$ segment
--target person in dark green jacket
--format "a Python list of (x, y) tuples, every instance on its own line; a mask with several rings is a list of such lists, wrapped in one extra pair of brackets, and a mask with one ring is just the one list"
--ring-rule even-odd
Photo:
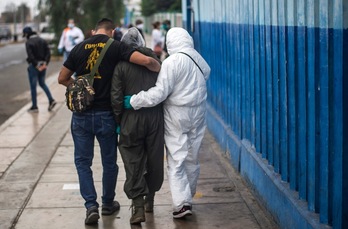
[[(123, 99), (125, 95), (132, 95), (155, 86), (157, 79), (158, 73), (150, 71), (144, 67), (127, 62), (120, 62), (116, 67), (114, 71), (111, 88), (111, 101), (115, 119), (118, 127), (116, 131), (119, 133), (119, 148), (126, 172), (126, 180), (124, 186), (124, 190), (128, 198), (132, 200), (132, 215), (130, 219), (130, 224), (137, 224), (145, 221), (145, 216), (144, 211), (149, 212), (153, 212), (153, 207), (155, 192), (161, 188), (163, 181), (164, 143), (164, 122), (162, 105), (160, 104), (154, 107), (141, 109), (137, 111), (133, 110), (125, 110), (123, 107)], [(151, 49), (145, 47), (145, 42), (138, 30), (133, 26), (122, 37), (121, 41), (132, 46), (145, 55), (157, 58)]]

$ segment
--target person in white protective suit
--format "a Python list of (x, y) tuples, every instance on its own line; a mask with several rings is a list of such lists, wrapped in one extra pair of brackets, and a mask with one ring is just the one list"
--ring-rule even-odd
[(200, 170), (200, 166), (198, 156), (199, 149), (203, 138), (206, 126), (205, 118), (207, 93), (206, 88), (206, 82), (210, 74), (210, 67), (198, 52), (194, 48), (193, 39), (184, 28), (173, 27), (168, 31), (166, 44), (170, 56), (164, 60), (155, 86), (146, 91), (142, 91), (135, 95), (131, 96), (125, 96), (124, 105), (127, 108), (139, 109), (143, 107), (152, 107), (164, 101), (163, 105), (165, 125), (165, 141), (167, 157), (168, 171), (168, 178), (172, 196), (173, 204), (173, 218), (181, 218), (192, 214), (192, 199), (195, 194)]
[(64, 62), (66, 61), (71, 51), (76, 45), (84, 40), (84, 35), (81, 29), (76, 26), (75, 27), (74, 19), (70, 19), (69, 18), (67, 27), (64, 29), (61, 35), (58, 46), (58, 52), (62, 54), (63, 52), (63, 58)]

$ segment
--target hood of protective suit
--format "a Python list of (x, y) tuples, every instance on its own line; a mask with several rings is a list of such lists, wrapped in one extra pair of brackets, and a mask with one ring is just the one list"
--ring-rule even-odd
[(133, 27), (130, 27), (127, 32), (122, 36), (121, 41), (133, 47), (133, 48), (144, 47), (145, 47), (145, 42), (142, 36), (137, 28)]
[(146, 91), (139, 92), (137, 95), (132, 96), (130, 103), (135, 110), (139, 109), (142, 107), (150, 107), (158, 104), (164, 101), (164, 106), (193, 107), (199, 106), (205, 102), (207, 97), (206, 80), (208, 80), (211, 70), (208, 64), (200, 54), (194, 49), (193, 40), (186, 30), (179, 28), (171, 28), (167, 34), (167, 47), (170, 55), (163, 61), (160, 72), (157, 79), (156, 86)]
[(178, 27), (172, 27), (167, 33), (166, 42), (167, 48), (169, 55), (171, 55), (180, 51), (182, 51), (186, 49), (193, 49), (194, 47), (193, 39), (185, 29)]

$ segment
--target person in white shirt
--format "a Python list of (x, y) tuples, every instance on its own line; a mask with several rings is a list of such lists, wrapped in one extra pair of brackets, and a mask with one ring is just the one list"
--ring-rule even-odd
[(81, 29), (75, 26), (74, 19), (69, 19), (68, 22), (67, 28), (64, 29), (60, 38), (60, 40), (58, 46), (58, 51), (59, 53), (63, 53), (64, 61), (65, 63), (65, 61), (70, 53), (70, 52), (75, 46), (77, 44), (83, 41), (85, 37)]
[(161, 58), (161, 56), (163, 49), (164, 38), (161, 31), (160, 30), (160, 22), (157, 21), (152, 24), (153, 25), (153, 29), (151, 35), (151, 48), (156, 54), (159, 59)]

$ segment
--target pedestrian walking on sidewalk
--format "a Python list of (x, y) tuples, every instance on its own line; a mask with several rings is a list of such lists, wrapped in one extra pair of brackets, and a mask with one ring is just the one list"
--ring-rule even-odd
[(206, 89), (206, 82), (210, 74), (210, 67), (198, 52), (194, 48), (193, 40), (186, 30), (177, 27), (169, 30), (167, 34), (167, 48), (170, 56), (164, 60), (155, 86), (146, 91), (142, 91), (135, 95), (131, 96), (125, 96), (124, 104), (126, 108), (133, 108), (137, 110), (143, 107), (150, 107), (158, 104), (164, 101), (163, 105), (165, 125), (165, 142), (167, 157), (167, 165), (168, 179), (173, 201), (173, 218), (181, 218), (192, 213), (192, 199), (196, 192), (196, 187), (200, 170), (200, 166), (198, 158), (198, 153), (204, 134), (206, 126), (205, 120), (207, 92)]
[[(92, 165), (94, 154), (94, 141), (96, 137), (99, 144), (103, 169), (102, 182), (103, 190), (101, 198), (102, 200), (102, 215), (111, 215), (120, 209), (120, 204), (115, 200), (115, 190), (118, 173), (117, 156), (117, 142), (116, 125), (111, 106), (110, 91), (112, 77), (115, 67), (120, 60), (127, 61), (145, 66), (150, 70), (158, 72), (160, 69), (160, 64), (154, 59), (146, 56), (137, 51), (132, 47), (126, 44), (114, 40), (106, 52), (94, 77), (93, 86), (95, 92), (93, 106), (84, 112), (73, 112), (71, 126), (71, 131), (74, 143), (74, 159), (79, 179), (80, 188), (80, 192), (85, 201), (86, 213), (85, 224), (97, 224), (99, 217), (99, 204), (97, 200), (97, 193), (94, 185), (93, 176)], [(103, 18), (96, 25), (95, 31), (91, 37), (78, 44), (72, 49), (59, 74), (58, 81), (62, 85), (67, 86), (75, 80), (72, 76), (75, 72), (78, 77), (90, 73), (102, 49), (108, 40), (113, 37), (114, 24), (110, 19)]]
[(76, 26), (74, 20), (75, 19), (69, 19), (68, 22), (67, 26), (63, 31), (60, 38), (58, 46), (58, 52), (63, 54), (63, 61), (67, 61), (66, 60), (69, 55), (71, 51), (76, 45), (84, 40), (84, 35), (81, 29)]
[(28, 111), (34, 113), (38, 112), (37, 97), (37, 81), (45, 93), (47, 97), (49, 102), (48, 111), (52, 111), (57, 102), (53, 98), (51, 93), (45, 82), (46, 70), (48, 65), (50, 61), (51, 53), (50, 55), (50, 50), (46, 41), (38, 36), (36, 32), (33, 31), (31, 27), (24, 27), (23, 30), (23, 35), (26, 39), (26, 43), (25, 43), (27, 55), (27, 61), (29, 65), (27, 69), (28, 73), (30, 87), (31, 93), (32, 105)]
[(156, 54), (159, 59), (161, 59), (161, 57), (163, 50), (164, 36), (163, 36), (161, 31), (160, 30), (160, 23), (161, 22), (157, 21), (152, 24), (153, 25), (153, 29), (151, 33), (151, 48)]
[[(143, 90), (147, 90), (155, 85), (157, 79), (158, 73), (150, 71), (142, 66), (136, 65), (123, 61), (116, 66), (113, 77), (111, 89), (111, 101), (116, 121), (120, 134), (118, 147), (123, 160), (126, 173), (126, 180), (124, 184), (124, 190), (128, 198), (132, 200), (132, 215), (130, 219), (130, 224), (137, 224), (145, 221), (145, 212), (153, 212), (153, 208), (155, 192), (160, 190), (163, 182), (164, 156), (164, 124), (162, 104), (149, 108), (143, 109), (136, 111), (123, 109), (123, 101), (124, 95), (130, 95), (135, 94)], [(144, 54), (157, 58), (151, 49), (145, 47), (145, 42), (137, 28), (131, 27), (123, 36), (121, 41), (132, 46)]]
[(171, 27), (171, 21), (169, 20), (165, 20), (164, 22), (163, 20), (162, 27), (163, 29), (164, 43), (163, 51), (165, 52), (165, 58), (167, 58), (169, 56), (166, 44), (166, 37), (167, 33)]
[(136, 27), (142, 36), (145, 42), (145, 46), (146, 44), (145, 38), (143, 30), (144, 28), (144, 24), (142, 20), (141, 19), (137, 19), (135, 23), (136, 24), (135, 28)]

